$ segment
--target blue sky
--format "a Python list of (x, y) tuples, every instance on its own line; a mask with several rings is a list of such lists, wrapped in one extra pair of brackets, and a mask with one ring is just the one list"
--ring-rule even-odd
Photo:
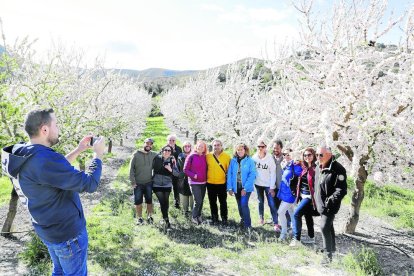
[[(204, 69), (235, 61), (247, 57), (271, 57), (274, 45), (288, 38), (293, 38), (298, 35), (297, 24), (297, 13), (288, 0), (212, 1), (190, 0), (153, 0), (149, 1), (137, 0), (74, 0), (70, 1), (58, 0), (39, 0), (35, 1), (25, 0), (0, 0), (0, 14), (8, 43), (13, 43), (15, 39), (27, 36), (32, 39), (38, 39), (35, 46), (41, 55), (51, 48), (52, 40), (70, 46), (74, 45), (83, 49), (90, 60), (98, 56), (105, 58), (106, 67), (137, 69), (156, 67), (182, 70), (187, 69)], [(390, 1), (390, 6), (398, 11), (413, 0), (396, 0)], [(330, 0), (315, 0), (321, 9), (328, 8)]]

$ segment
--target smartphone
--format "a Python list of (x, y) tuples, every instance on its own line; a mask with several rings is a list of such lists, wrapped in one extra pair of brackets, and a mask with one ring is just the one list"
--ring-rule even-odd
[(90, 146), (94, 146), (93, 145), (96, 141), (100, 139), (99, 137), (92, 137), (90, 140)]

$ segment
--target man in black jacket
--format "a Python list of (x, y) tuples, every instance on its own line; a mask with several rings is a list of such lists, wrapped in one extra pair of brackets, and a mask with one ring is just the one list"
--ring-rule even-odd
[(316, 180), (315, 191), (315, 200), (318, 211), (321, 215), (320, 225), (323, 238), (323, 244), (325, 256), (324, 262), (332, 262), (332, 254), (336, 251), (335, 242), (335, 235), (333, 223), (335, 215), (339, 210), (340, 208), (341, 201), (347, 192), (346, 171), (344, 167), (333, 158), (331, 148), (324, 146), (318, 147), (317, 155), (319, 162), (319, 173)]

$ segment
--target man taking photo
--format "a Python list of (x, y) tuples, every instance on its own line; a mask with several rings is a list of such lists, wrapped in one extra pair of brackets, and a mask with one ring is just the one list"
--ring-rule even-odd
[[(76, 149), (64, 156), (54, 151), (51, 147), (59, 142), (59, 130), (53, 109), (36, 109), (27, 114), (24, 127), (31, 141), (25, 144), (18, 144), (4, 148), (2, 154), (2, 170), (10, 177), (22, 203), (28, 208), (35, 231), (40, 238), (47, 247), (53, 263), (53, 275), (87, 275), (87, 262), (88, 236), (86, 228), (86, 222), (79, 194), (83, 192), (91, 193), (97, 190), (100, 180), (102, 169), (102, 159), (105, 147), (103, 136), (90, 146), (92, 135), (85, 136), (80, 142)], [(74, 161), (80, 153), (92, 147), (95, 154), (87, 172), (79, 171), (69, 163)]]

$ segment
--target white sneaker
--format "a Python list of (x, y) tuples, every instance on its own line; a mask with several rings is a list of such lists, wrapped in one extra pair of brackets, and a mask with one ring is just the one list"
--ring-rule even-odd
[(315, 244), (315, 237), (312, 238), (308, 237), (306, 239), (302, 239), (302, 243), (307, 244)]
[(291, 247), (296, 247), (301, 245), (301, 242), (299, 240), (293, 239), (292, 240), (289, 245)]

